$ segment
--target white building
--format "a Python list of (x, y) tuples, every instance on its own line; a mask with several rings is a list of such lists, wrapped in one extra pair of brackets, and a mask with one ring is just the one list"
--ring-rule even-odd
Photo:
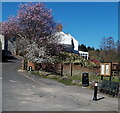
[(11, 37), (11, 40), (4, 39), (6, 38), (1, 34), (0, 35), (0, 41), (2, 46), (2, 50), (7, 50), (11, 52), (12, 54), (16, 54), (15, 44), (14, 40), (13, 42)]
[(2, 50), (6, 49), (5, 48), (5, 40), (3, 35), (1, 33), (0, 36), (0, 41), (2, 46)]
[(58, 38), (58, 43), (63, 44), (70, 49), (71, 52), (73, 50), (78, 51), (78, 42), (74, 37), (69, 34), (65, 34), (65, 33), (61, 31), (62, 32), (57, 32), (53, 35)]
[(88, 59), (89, 55), (89, 53), (88, 52), (80, 51), (78, 50), (78, 46), (79, 44), (77, 40), (72, 36), (69, 34), (67, 34), (61, 31), (57, 32), (53, 35), (58, 38), (59, 38), (58, 41), (60, 44), (64, 44), (68, 49), (69, 47), (69, 51), (72, 52), (76, 53), (83, 57), (84, 59)]
[(69, 34), (67, 34), (69, 38), (70, 36), (71, 40), (71, 44), (73, 44), (74, 48), (74, 50), (78, 51), (78, 42), (74, 37)]
[(79, 52), (80, 56), (84, 57), (83, 58), (88, 60), (89, 54), (88, 52), (80, 51)]

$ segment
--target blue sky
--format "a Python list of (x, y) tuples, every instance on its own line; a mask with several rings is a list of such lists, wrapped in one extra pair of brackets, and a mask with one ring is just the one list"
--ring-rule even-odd
[[(63, 24), (63, 30), (65, 33), (69, 33), (79, 41), (79, 44), (84, 44), (87, 46), (96, 47), (94, 48), (99, 48), (100, 43), (102, 38), (105, 37), (113, 37), (116, 42), (118, 39), (118, 3), (116, 2), (75, 2), (49, 2), (45, 5), (50, 9), (52, 9), (55, 21), (59, 22)], [(2, 5), (2, 21), (7, 20), (8, 16), (12, 15), (16, 15), (18, 9), (19, 2), (3, 2)]]

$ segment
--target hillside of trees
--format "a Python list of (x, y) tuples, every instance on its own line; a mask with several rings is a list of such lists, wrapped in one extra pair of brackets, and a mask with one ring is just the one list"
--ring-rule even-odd
[(91, 46), (85, 47), (87, 46), (83, 44), (79, 45), (79, 51), (82, 51), (89, 52), (89, 59), (93, 60), (94, 59), (95, 59), (101, 62), (120, 62), (120, 58), (118, 57), (120, 52), (120, 42), (119, 40), (115, 42), (113, 38), (114, 37), (109, 37), (105, 38), (102, 38), (101, 42), (100, 43), (99, 49), (95, 49), (94, 47), (89, 47)]

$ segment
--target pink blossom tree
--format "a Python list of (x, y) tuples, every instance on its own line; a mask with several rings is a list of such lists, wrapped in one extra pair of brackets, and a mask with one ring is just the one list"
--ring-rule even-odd
[(9, 17), (8, 21), (5, 21), (1, 23), (2, 29), (1, 28), (1, 33), (6, 37), (4, 38), (9, 38), (15, 36), (17, 36), (17, 33), (19, 37), (19, 35), (20, 27), (18, 23), (17, 22), (16, 18), (14, 17)]
[[(26, 4), (20, 4), (18, 12), (16, 16), (14, 17), (9, 18), (8, 21), (3, 22), (2, 25), (2, 34), (5, 35), (6, 38), (12, 37), (16, 37), (17, 41), (17, 48), (21, 50), (20, 51), (24, 52), (24, 56), (30, 56), (29, 58), (33, 56), (33, 52), (35, 52), (36, 55), (36, 51), (35, 50), (37, 49), (38, 54), (36, 57), (36, 58), (40, 56), (39, 53), (44, 52), (44, 58), (46, 53), (46, 59), (48, 55), (49, 56), (48, 59), (51, 57), (53, 57), (61, 51), (61, 48), (58, 43), (58, 39), (57, 38), (53, 36), (53, 32), (55, 32), (56, 27), (57, 23), (54, 21), (51, 10), (47, 9), (44, 3), (28, 3)], [(44, 47), (45, 52), (39, 50), (44, 50), (39, 48), (43, 47), (42, 48)], [(30, 50), (34, 50), (32, 51), (27, 51), (32, 47), (34, 47)], [(35, 46), (32, 46), (33, 43), (33, 41)]]
[(3, 22), (2, 24), (3, 30), (3, 34), (8, 37), (11, 36), (16, 36), (17, 34), (17, 37), (22, 37), (32, 40), (30, 39), (35, 40), (36, 40), (40, 42), (44, 40), (45, 41), (47, 36), (50, 36), (51, 33), (55, 31), (56, 23), (55, 23), (52, 15), (51, 10), (50, 10), (46, 8), (44, 3), (30, 3), (26, 4), (20, 4), (17, 16), (15, 17), (9, 18), (8, 21)]

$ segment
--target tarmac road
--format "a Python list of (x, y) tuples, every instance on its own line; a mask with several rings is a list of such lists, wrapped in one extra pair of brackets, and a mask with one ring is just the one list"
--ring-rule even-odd
[(77, 86), (66, 86), (63, 84), (56, 81), (42, 78), (33, 76), (35, 75), (31, 75), (25, 72), (20, 72), (18, 71), (20, 67), (21, 60), (19, 59), (17, 60), (13, 60), (9, 62), (4, 62), (3, 64), (2, 83), (2, 110), (5, 111), (118, 111), (118, 100), (117, 98), (113, 98), (106, 95), (100, 94), (98, 94), (98, 98), (100, 98), (104, 97), (105, 98), (98, 101), (94, 101), (92, 100), (93, 96), (93, 90), (90, 90), (86, 88), (82, 88)]

